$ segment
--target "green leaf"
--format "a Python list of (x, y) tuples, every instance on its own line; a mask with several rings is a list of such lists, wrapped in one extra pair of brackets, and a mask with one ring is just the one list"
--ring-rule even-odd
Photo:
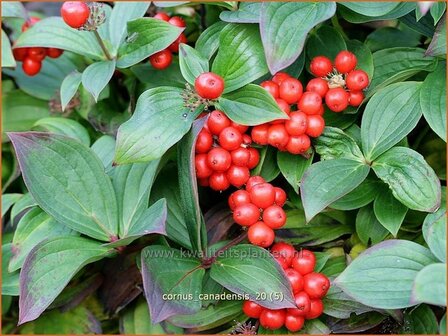
[(446, 55), (447, 51), (446, 40), (446, 16), (444, 16), (439, 22), (436, 28), (436, 30), (432, 39), (432, 40), (425, 53), (425, 56), (439, 56)]
[[(360, 14), (343, 7), (338, 8), (338, 10), (344, 19), (352, 23), (361, 23), (375, 21), (394, 19), (399, 18), (414, 10), (416, 7), (416, 3), (406, 2), (400, 2), (399, 5), (387, 13), (383, 15), (379, 16), (368, 16)], [(372, 2), (366, 2), (366, 4), (370, 4)], [(372, 3), (373, 7), (375, 5)]]
[(270, 72), (274, 74), (290, 65), (295, 61), (302, 51), (307, 35), (312, 28), (318, 24), (328, 19), (334, 15), (336, 10), (336, 4), (333, 2), (315, 2), (311, 3), (287, 2), (267, 2), (262, 4), (260, 19), (260, 31), (267, 62)]
[(115, 147), (115, 139), (108, 135), (104, 135), (99, 138), (92, 144), (91, 149), (98, 157), (103, 164), (103, 165), (107, 174), (112, 170), (112, 165)]
[(83, 55), (96, 60), (104, 60), (105, 57), (93, 33), (86, 31), (81, 31), (70, 27), (65, 23), (61, 17), (48, 17), (34, 24), (32, 29), (29, 29), (21, 34), (15, 43), (15, 47), (47, 47), (56, 48), (71, 51), (77, 54)]
[(446, 3), (444, 2), (434, 2), (431, 7), (430, 9), (430, 13), (434, 20), (434, 24), (435, 26), (442, 17), (445, 12), (446, 8)]
[(321, 160), (327, 160), (343, 158), (350, 159), (355, 161), (364, 162), (364, 157), (355, 140), (350, 136), (343, 131), (337, 128), (333, 127), (325, 127), (324, 132), (316, 139), (315, 144), (315, 149), (317, 153), (321, 155)]
[(415, 278), (412, 293), (412, 299), (415, 303), (419, 303), (423, 302), (428, 304), (442, 306), (446, 307), (447, 303), (446, 301), (447, 269), (447, 265), (444, 263), (434, 263), (420, 270)]
[(343, 37), (337, 29), (327, 25), (323, 25), (318, 28), (310, 32), (308, 40), (306, 46), (306, 53), (309, 59), (312, 59), (317, 56), (325, 56), (333, 60), (340, 51), (348, 49), (346, 43)]
[[(198, 300), (202, 287), (202, 280), (205, 272), (199, 261), (182, 253), (181, 251), (163, 246), (154, 245), (149, 246), (142, 250), (141, 266), (145, 296), (149, 306), (150, 314), (152, 323), (158, 323), (174, 315), (179, 315), (192, 314), (200, 310), (202, 303)], [(170, 299), (164, 298), (164, 296), (173, 295)]]
[(387, 229), (395, 238), (403, 222), (408, 210), (408, 208), (396, 199), (390, 191), (384, 188), (378, 193), (374, 203), (374, 212), (376, 217), (383, 227)]
[(10, 193), (8, 194), (4, 194), (2, 195), (1, 204), (1, 215), (3, 219), (4, 217), (4, 216), (8, 211), (17, 201), (23, 197), (23, 194), (15, 193)]
[(222, 254), (218, 256), (214, 264), (212, 265), (210, 274), (213, 279), (229, 290), (235, 293), (249, 296), (251, 300), (256, 302), (269, 309), (292, 308), (295, 306), (291, 287), (284, 273), (279, 265), (268, 251), (256, 246), (243, 244), (231, 247)]
[(269, 146), (265, 146), (259, 149), (260, 159), (258, 165), (251, 171), (251, 176), (258, 175), (264, 178), (268, 182), (274, 180), (280, 173), (279, 167), (278, 167), (276, 158), (278, 151), (273, 147)]
[(24, 211), (34, 207), (38, 205), (32, 197), (30, 193), (26, 193), (15, 203), (11, 210), (10, 217), (10, 222), (15, 223), (18, 216)]
[(420, 103), (423, 114), (427, 122), (435, 133), (446, 142), (447, 138), (446, 103), (446, 65), (444, 62), (440, 62), (436, 70), (428, 75), (423, 83), (420, 93)]
[(13, 255), (8, 266), (8, 270), (11, 272), (15, 271), (21, 268), (27, 256), (34, 247), (44, 240), (48, 238), (67, 236), (71, 236), (76, 234), (66, 226), (58, 222), (40, 209), (41, 208), (34, 208), (25, 214), (20, 220), (14, 233), (12, 244)]
[(390, 27), (382, 27), (374, 31), (368, 35), (365, 41), (365, 45), (373, 52), (383, 49), (386, 49), (396, 47), (416, 47), (420, 42), (420, 34), (410, 29), (405, 26), (401, 26), (400, 28)]
[(379, 3), (373, 2), (340, 2), (340, 4), (350, 9), (350, 10), (363, 15), (371, 17), (375, 17), (384, 15), (390, 12), (396, 8), (399, 4), (399, 2), (377, 2)]
[(439, 328), (439, 334), (444, 335), (446, 334), (446, 313), (445, 313), (440, 321)]
[(33, 130), (42, 131), (63, 135), (70, 137), (77, 140), (86, 146), (90, 146), (90, 137), (88, 131), (81, 124), (74, 120), (65, 118), (57, 117), (51, 117), (49, 118), (43, 118), (36, 121), (33, 126)]
[(263, 4), (256, 2), (240, 2), (238, 10), (234, 11), (224, 11), (220, 13), (219, 18), (223, 21), (233, 23), (257, 23), (259, 22), (261, 6)]
[(137, 102), (136, 108), (130, 120), (121, 125), (118, 130), (117, 139), (117, 144), (114, 162), (117, 164), (123, 164), (139, 162), (146, 162), (160, 158), (169, 148), (180, 140), (189, 130), (193, 121), (199, 112), (192, 113), (185, 107), (181, 96), (182, 90), (177, 88), (169, 87), (157, 87), (159, 88), (150, 89), (141, 94)]
[(357, 59), (357, 68), (364, 70), (368, 74), (369, 78), (373, 78), (374, 74), (374, 69), (373, 56), (369, 48), (363, 43), (357, 40), (351, 40), (346, 42), (347, 44), (347, 49), (356, 55)]
[(382, 241), (388, 235), (388, 231), (382, 226), (375, 216), (372, 205), (367, 205), (359, 210), (356, 219), (356, 231), (361, 242), (365, 245), (376, 244)]
[(308, 159), (300, 155), (295, 155), (285, 152), (278, 151), (277, 158), (277, 163), (280, 170), (282, 174), (297, 193), (299, 192), (300, 182), (305, 171), (311, 165), (314, 155), (313, 151)]
[(82, 75), (82, 83), (86, 90), (91, 93), (96, 101), (98, 100), (98, 97), (103, 89), (104, 89), (109, 82), (115, 70), (115, 60), (110, 61), (106, 61), (98, 62), (92, 64), (85, 69)]
[(433, 335), (437, 334), (438, 330), (438, 324), (437, 319), (434, 313), (430, 307), (426, 305), (422, 304), (415, 308), (404, 312), (403, 321), (402, 333), (419, 335), (420, 334)]
[(107, 248), (101, 246), (99, 242), (96, 242), (89, 239), (78, 237), (60, 237), (44, 241), (35, 247), (31, 252), (27, 258), (20, 274), (19, 324), (34, 320), (41, 315), (44, 310), (51, 304), (77, 272), (85, 265), (101, 259), (114, 253)]
[(116, 200), (111, 181), (104, 171), (103, 165), (92, 151), (77, 141), (61, 135), (33, 132), (27, 133), (9, 133), (15, 149), (25, 183), (30, 193), (42, 209), (53, 217), (59, 222), (63, 223), (74, 230), (96, 239), (107, 241), (118, 234), (118, 221)]
[(1, 4), (1, 8), (2, 18), (14, 17), (15, 18), (21, 18), (26, 19), (27, 15), (26, 11), (23, 5), (20, 1), (9, 1), (7, 2), (2, 2)]
[(65, 110), (70, 101), (75, 95), (82, 81), (82, 74), (75, 70), (66, 76), (61, 84), (60, 95), (62, 110)]
[(223, 77), (225, 84), (224, 93), (228, 93), (236, 90), (252, 82), (267, 73), (268, 70), (257, 25), (248, 25), (228, 24), (221, 31), (219, 43), (219, 49), (212, 66), (212, 71)]
[(371, 307), (385, 309), (399, 309), (409, 307), (413, 305), (411, 301), (411, 292), (414, 279), (418, 272), (426, 266), (435, 262), (434, 258), (428, 249), (416, 243), (405, 240), (387, 240), (376, 245), (368, 249), (358, 256), (334, 281), (335, 285), (339, 287), (347, 294), (357, 301)]
[(362, 146), (363, 152), (367, 160), (374, 161), (382, 154), (402, 140), (408, 134), (415, 128), (422, 114), (419, 102), (419, 91), (422, 83), (412, 82), (405, 82), (401, 83), (397, 83), (381, 90), (372, 97), (367, 105), (362, 118), (361, 128)]
[(226, 115), (232, 120), (237, 123), (250, 126), (257, 125), (278, 119), (288, 119), (287, 115), (282, 111), (280, 109), (271, 95), (263, 88), (257, 85), (249, 84), (236, 91), (223, 95), (219, 99), (216, 105), (217, 108), (225, 112)]
[(6, 295), (17, 296), (19, 295), (19, 273), (18, 271), (10, 273), (7, 266), (12, 256), (12, 243), (8, 243), (3, 245), (2, 246), (2, 281), (1, 285), (2, 289), (2, 295)]
[(373, 65), (375, 70), (374, 75), (371, 79), (369, 87), (366, 96), (369, 97), (379, 90), (391, 84), (403, 81), (422, 71), (426, 71), (430, 72), (434, 70), (437, 63), (434, 58), (424, 56), (424, 50), (419, 48), (409, 48), (399, 47), (380, 50), (374, 53), (373, 54)]
[(14, 67), (16, 66), (16, 62), (12, 53), (11, 46), (9, 39), (5, 32), (4, 32), (2, 28), (1, 33), (1, 41), (2, 47), (1, 54), (2, 52), (1, 58), (1, 66), (4, 67)]
[(312, 335), (327, 335), (331, 333), (331, 331), (328, 326), (318, 319), (313, 319), (311, 320), (306, 320), (303, 328), (299, 333), (299, 334)]
[(446, 188), (443, 188), (442, 193), (441, 207), (434, 213), (427, 215), (423, 223), (422, 230), (423, 236), (431, 251), (441, 262), (446, 262), (446, 233)]
[(369, 173), (369, 166), (365, 165), (353, 160), (343, 158), (333, 160), (321, 161), (312, 165), (307, 170), (303, 176), (301, 186), (301, 196), (306, 216), (306, 220), (309, 221), (316, 215), (332, 203), (350, 192), (363, 182)]
[(379, 157), (372, 165), (372, 167), (378, 177), (388, 184), (395, 198), (411, 209), (420, 211), (433, 212), (440, 206), (441, 196), (441, 189), (440, 182), (432, 168), (426, 162), (420, 154), (408, 148), (402, 147), (394, 147)]
[(208, 59), (204, 58), (200, 53), (193, 48), (187, 45), (188, 44), (181, 43), (179, 47), (179, 63), (181, 72), (185, 80), (194, 86), (195, 79), (201, 74), (209, 71)]
[(223, 31), (227, 24), (227, 23), (219, 21), (209, 27), (201, 33), (196, 42), (195, 48), (201, 55), (207, 59), (211, 59), (211, 58), (215, 53), (218, 49), (219, 45), (219, 38), (221, 31)]
[(161, 335), (166, 333), (161, 324), (155, 324), (151, 323), (150, 318), (149, 311), (147, 303), (143, 300), (139, 300), (135, 307), (128, 308), (120, 318), (120, 332), (124, 334), (131, 335)]
[(181, 74), (179, 65), (176, 59), (174, 59), (171, 65), (167, 68), (163, 70), (153, 68), (151, 64), (145, 63), (141, 63), (131, 67), (130, 69), (134, 75), (138, 78), (138, 80), (145, 84), (145, 89), (156, 88), (162, 86), (168, 86), (175, 87), (183, 89), (185, 88), (185, 80)]
[(348, 319), (354, 313), (357, 315), (372, 311), (374, 309), (364, 305), (352, 299), (339, 288), (335, 286), (331, 286), (326, 296), (322, 299), (324, 306), (324, 313), (330, 316), (341, 319)]
[(378, 193), (378, 184), (377, 180), (368, 177), (357, 187), (352, 191), (347, 194), (330, 205), (331, 208), (341, 210), (352, 210), (360, 208), (370, 203), (374, 200)]
[(185, 28), (179, 28), (164, 21), (152, 18), (140, 18), (127, 22), (127, 32), (129, 40), (122, 43), (118, 51), (117, 68), (127, 68), (143, 60), (149, 56), (166, 48), (174, 42)]

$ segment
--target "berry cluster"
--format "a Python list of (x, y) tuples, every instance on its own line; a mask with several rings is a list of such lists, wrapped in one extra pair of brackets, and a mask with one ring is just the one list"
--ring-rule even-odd
[[(13, 48), (13, 55), (16, 61), (22, 62), (22, 68), (25, 74), (29, 76), (33, 76), (38, 74), (42, 67), (42, 62), (47, 56), (51, 58), (57, 58), (63, 54), (63, 50), (55, 48), (33, 47), (27, 47), (23, 48)], [(21, 30), (24, 32), (34, 25), (37, 22), (41, 20), (36, 17), (30, 17), (22, 26)]]
[(329, 109), (335, 112), (343, 112), (349, 105), (356, 107), (360, 105), (364, 98), (363, 90), (369, 85), (369, 78), (366, 72), (356, 68), (357, 62), (357, 58), (353, 53), (344, 50), (338, 53), (333, 64), (330, 59), (324, 56), (318, 56), (313, 58), (310, 64), (310, 70), (313, 75), (319, 78), (311, 79), (307, 86), (307, 89), (318, 94), (325, 99), (325, 103)]
[(273, 310), (265, 308), (252, 301), (245, 301), (243, 304), (243, 312), (249, 317), (254, 318), (258, 318), (261, 326), (267, 329), (273, 330), (278, 329), (284, 326), (291, 332), (297, 332), (302, 328), (306, 319), (314, 319), (318, 317), (322, 314), (324, 307), (321, 299), (326, 295), (330, 287), (330, 280), (324, 275), (313, 271), (315, 267), (316, 261), (315, 255), (311, 251), (307, 250), (296, 251), (292, 245), (281, 242), (273, 245), (271, 249), (272, 254), (282, 267), (291, 285), (295, 300), (296, 308), (281, 309)]
[[(150, 64), (156, 69), (161, 70), (169, 67), (172, 62), (172, 53), (178, 53), (180, 43), (188, 43), (187, 38), (184, 33), (181, 33), (177, 39), (167, 48), (154, 54), (149, 57)], [(159, 12), (153, 17), (156, 19), (162, 20), (167, 22), (175, 26), (182, 28), (186, 27), (186, 23), (181, 17), (177, 16), (170, 17), (169, 15), (163, 12)]]
[(248, 241), (254, 245), (260, 246), (265, 248), (270, 246), (274, 242), (275, 236), (274, 229), (278, 229), (284, 226), (286, 222), (286, 213), (282, 208), (286, 201), (287, 197), (285, 191), (279, 187), (275, 187), (268, 183), (260, 176), (252, 176), (247, 181), (245, 189), (238, 190), (231, 194), (228, 200), (229, 205), (233, 213), (233, 218), (236, 223), (242, 226), (249, 227), (248, 232)]
[(231, 121), (222, 111), (216, 110), (211, 112), (205, 125), (198, 135), (195, 147), (195, 159), (196, 175), (201, 186), (210, 186), (213, 190), (220, 191), (226, 190), (231, 185), (237, 187), (241, 187), (249, 180), (250, 174), (249, 170), (254, 168), (258, 164), (260, 156), (257, 150), (250, 146), (252, 141), (249, 135), (244, 133), (248, 130), (248, 126), (241, 125)]

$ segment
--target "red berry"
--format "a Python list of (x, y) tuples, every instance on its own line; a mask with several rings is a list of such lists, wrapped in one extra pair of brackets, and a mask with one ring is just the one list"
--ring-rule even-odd
[(198, 184), (203, 187), (208, 187), (210, 185), (209, 182), (209, 178), (205, 178), (201, 179), (198, 179)]
[(357, 64), (357, 59), (355, 55), (348, 51), (344, 50), (340, 52), (339, 52), (336, 57), (334, 63), (335, 63), (335, 67), (339, 73), (343, 73), (341, 74), (347, 73), (355, 69), (355, 68)]
[(296, 135), (294, 136), (305, 134), (305, 132), (307, 128), (307, 115), (303, 112), (299, 111), (295, 111), (290, 113), (289, 118), (290, 116), (290, 119), (285, 121), (285, 128), (288, 134), (291, 135)]
[(248, 204), (243, 204), (236, 207), (233, 213), (233, 218), (235, 222), (243, 226), (250, 226), (256, 223), (260, 217), (260, 213), (259, 209), (255, 205), (251, 203), (246, 203)]
[(196, 140), (195, 149), (196, 153), (207, 153), (211, 148), (213, 144), (213, 138), (211, 134), (206, 130), (202, 129), (199, 133)]
[(276, 310), (264, 309), (260, 315), (259, 319), (260, 323), (263, 328), (271, 330), (275, 330), (280, 328), (284, 325), (286, 317), (286, 314), (284, 309)]
[(285, 320), (285, 327), (291, 332), (296, 332), (302, 329), (303, 326), (305, 321), (304, 317), (287, 314)]
[(219, 172), (223, 172), (228, 170), (231, 164), (231, 157), (230, 153), (226, 150), (222, 148), (218, 147), (211, 149), (207, 155), (207, 162), (209, 167), (215, 171)]
[(28, 49), (28, 53), (27, 57), (35, 61), (41, 61), (45, 58), (47, 53), (45, 48), (41, 47), (31, 47)]
[(246, 183), (250, 176), (250, 172), (248, 168), (246, 167), (237, 166), (233, 165), (227, 171), (227, 180), (228, 178), (230, 184), (236, 187), (240, 187), (244, 185)]
[(252, 140), (256, 143), (262, 145), (267, 145), (268, 143), (268, 133), (269, 125), (267, 124), (261, 124), (263, 125), (259, 125), (252, 128), (251, 133)]
[(290, 266), (293, 258), (296, 252), (296, 251), (293, 246), (287, 243), (281, 242), (280, 242), (273, 245), (270, 252), (276, 259), (279, 258), (283, 259), (288, 266), (288, 269)]
[(288, 268), (285, 272), (286, 275), (291, 285), (294, 294), (298, 293), (303, 290), (304, 282), (303, 277), (299, 272), (292, 268)]
[[(242, 135), (243, 139), (243, 145), (247, 146), (251, 145), (252, 141), (252, 139), (249, 134), (244, 134)], [(237, 129), (239, 128), (237, 127), (236, 127)]]
[(279, 264), (282, 268), (284, 270), (288, 269), (289, 267), (289, 266), (284, 258), (280, 257), (278, 257), (274, 256), (274, 258)]
[(298, 104), (298, 109), (308, 115), (310, 115), (317, 114), (322, 104), (322, 99), (320, 95), (315, 92), (304, 92)]
[(231, 126), (235, 128), (242, 134), (243, 134), (248, 130), (249, 126), (239, 124), (232, 121), (231, 122)]
[(279, 148), (284, 147), (287, 145), (289, 139), (289, 135), (285, 128), (284, 124), (277, 124), (269, 127), (268, 134), (268, 143), (272, 146)]
[(248, 168), (251, 169), (255, 168), (258, 164), (260, 159), (260, 155), (257, 149), (253, 148), (249, 148), (250, 157), (249, 159)]
[(233, 210), (237, 207), (244, 204), (250, 203), (250, 197), (249, 193), (245, 190), (238, 190), (233, 193), (230, 196), (228, 201), (230, 209)]
[(46, 51), (47, 56), (51, 58), (56, 58), (60, 57), (63, 53), (63, 50), (56, 48), (48, 48)]
[(287, 102), (289, 104), (294, 104), (298, 102), (302, 95), (303, 91), (303, 87), (300, 81), (294, 78), (285, 78), (281, 83), (279, 89), (279, 94), (280, 98)]
[(316, 114), (317, 115), (323, 116), (325, 112), (324, 105), (322, 104), (320, 109), (319, 110)]
[(360, 106), (364, 98), (364, 95), (362, 91), (350, 91), (348, 101), (350, 105), (355, 107)]
[(243, 311), (248, 317), (253, 318), (259, 318), (260, 315), (264, 308), (258, 304), (252, 301), (247, 300), (245, 301), (244, 302), (242, 308)]
[(288, 314), (296, 316), (306, 316), (310, 309), (310, 298), (308, 294), (303, 291), (300, 292), (294, 295), (295, 305), (296, 303), (297, 308), (291, 308), (287, 310)]
[(276, 99), (277, 104), (281, 110), (287, 114), (291, 113), (290, 112), (290, 105), (284, 100), (280, 98), (276, 98), (275, 101)]
[(213, 170), (208, 166), (207, 161), (207, 154), (197, 154), (195, 157), (196, 176), (201, 179), (209, 177), (213, 172)]
[(263, 211), (263, 219), (264, 223), (273, 229), (277, 229), (283, 227), (286, 222), (286, 214), (284, 210), (280, 207), (277, 205), (271, 205)]
[(265, 183), (266, 181), (260, 176), (251, 176), (246, 184), (246, 189), (249, 193), (251, 191), (252, 187), (256, 185), (261, 183)]
[(285, 204), (287, 197), (286, 192), (282, 189), (278, 187), (276, 187), (274, 188), (275, 192), (275, 204), (281, 207)]
[(313, 299), (311, 300), (310, 301), (310, 309), (308, 313), (306, 314), (305, 318), (308, 319), (314, 319), (318, 317), (323, 313), (324, 307), (323, 302), (319, 299)]
[(306, 134), (311, 137), (317, 137), (321, 135), (325, 127), (325, 122), (321, 115), (311, 115), (309, 116), (308, 117), (308, 125), (307, 129)]
[(231, 121), (230, 120), (223, 112), (218, 110), (213, 110), (210, 114), (207, 124), (210, 131), (213, 135), (219, 135), (223, 129), (230, 126), (231, 125)]
[(314, 254), (311, 251), (307, 250), (302, 250), (297, 253), (294, 256), (291, 263), (292, 267), (297, 270), (300, 274), (305, 275), (312, 272), (314, 269), (316, 263), (316, 259)]
[(273, 230), (262, 221), (259, 221), (249, 227), (248, 234), (248, 239), (251, 244), (266, 248), (273, 244), (275, 238), (275, 234)]
[(326, 94), (325, 98), (325, 102), (329, 109), (335, 112), (341, 112), (347, 108), (348, 104), (348, 99), (349, 97), (347, 92), (342, 88), (338, 87), (339, 88), (333, 88), (329, 90)]
[(182, 43), (186, 43), (188, 42), (187, 38), (184, 33), (181, 33), (179, 36), (168, 48), (171, 52), (178, 53), (179, 51), (179, 45)]
[(163, 50), (154, 54), (149, 57), (150, 64), (155, 68), (161, 70), (165, 69), (171, 65), (172, 61), (172, 54), (170, 50), (166, 49)]
[(286, 73), (282, 72), (278, 72), (272, 77), (272, 81), (277, 84), (280, 85), (285, 79), (290, 78), (290, 75)]
[(168, 22), (170, 18), (171, 17), (167, 14), (163, 12), (161, 12), (157, 13), (154, 17), (156, 19), (157, 19), (161, 20), (166, 21)]
[(27, 56), (29, 48), (15, 48), (11, 51), (13, 51), (13, 55), (15, 60), (18, 61), (24, 61)]
[(230, 126), (223, 129), (219, 135), (219, 143), (221, 146), (223, 148), (230, 151), (234, 150), (240, 147), (242, 143), (242, 136), (240, 132), (235, 128)]
[(318, 273), (309, 273), (304, 276), (304, 291), (308, 294), (311, 299), (320, 299), (324, 297), (328, 291), (330, 287), (330, 282), (328, 278), (324, 274)]
[(314, 92), (318, 94), (321, 98), (325, 97), (326, 92), (329, 90), (328, 83), (327, 81), (321, 78), (312, 78), (308, 83), (306, 87), (306, 91)]
[(333, 70), (333, 66), (331, 60), (328, 58), (324, 56), (318, 56), (313, 58), (310, 64), (310, 69), (313, 75), (317, 77), (323, 77), (325, 76)]
[(267, 183), (262, 183), (255, 185), (251, 188), (250, 193), (251, 202), (258, 207), (264, 209), (274, 204), (275, 200), (275, 192), (274, 188), (271, 184)]
[(274, 97), (272, 98), (279, 98), (279, 85), (276, 83), (272, 81), (265, 81), (260, 84), (261, 88), (262, 87), (267, 91)]
[(222, 172), (215, 172), (210, 176), (209, 181), (210, 188), (211, 188), (216, 191), (221, 191), (225, 190), (229, 188), (230, 184), (226, 176), (226, 173)]
[(40, 18), (36, 17), (30, 17), (29, 20), (25, 21), (21, 28), (21, 31), (24, 32), (34, 25), (37, 22), (41, 20)]
[(362, 70), (354, 70), (347, 74), (346, 79), (345, 78), (347, 88), (352, 91), (359, 91), (365, 89), (369, 84), (369, 79), (367, 73)]
[(215, 99), (219, 97), (223, 93), (224, 89), (224, 81), (222, 77), (214, 73), (210, 72), (206, 72), (199, 75), (195, 80), (195, 89), (199, 96), (206, 99)]
[(286, 146), (286, 149), (289, 153), (294, 154), (301, 154), (305, 152), (310, 148), (311, 144), (310, 138), (305, 134), (297, 136), (291, 136)]
[(25, 73), (29, 76), (33, 76), (39, 73), (41, 69), (42, 65), (41, 61), (36, 61), (28, 57), (26, 57), (23, 62), (22, 64), (22, 68)]
[(232, 162), (234, 165), (243, 167), (247, 167), (249, 163), (250, 157), (250, 153), (249, 149), (241, 147), (234, 150), (231, 152)]
[(168, 21), (170, 24), (181, 28), (186, 27), (186, 23), (185, 22), (181, 17), (177, 16), (172, 16)]
[(64, 2), (61, 8), (61, 15), (65, 23), (71, 27), (76, 29), (81, 27), (85, 24), (88, 19), (90, 15), (90, 10), (88, 6), (84, 2), (80, 1), (68, 1)]

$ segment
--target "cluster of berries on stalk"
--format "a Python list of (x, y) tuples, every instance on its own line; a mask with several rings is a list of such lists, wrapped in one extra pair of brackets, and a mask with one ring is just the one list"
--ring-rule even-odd
[[(24, 47), (20, 48), (13, 48), (13, 55), (16, 61), (22, 62), (22, 68), (25, 74), (29, 76), (33, 76), (37, 75), (40, 71), (42, 67), (42, 63), (46, 56), (53, 58), (57, 58), (63, 54), (63, 50), (55, 48), (33, 47)], [(34, 17), (30, 17), (22, 26), (21, 30), (24, 32), (34, 25), (36, 22), (40, 21), (40, 18)]]
[(302, 329), (305, 320), (315, 319), (323, 313), (324, 307), (322, 300), (327, 293), (330, 287), (330, 281), (325, 275), (314, 271), (316, 263), (315, 255), (310, 250), (302, 250), (298, 251), (290, 244), (280, 242), (275, 244), (271, 248), (271, 253), (283, 269), (290, 283), (294, 297), (296, 308), (281, 309), (275, 310), (265, 308), (258, 304), (252, 301), (245, 301), (243, 304), (243, 311), (248, 317), (259, 319), (260, 325), (267, 329), (273, 330), (278, 329), (284, 326), (291, 332), (296, 332)]
[[(180, 43), (187, 43), (188, 41), (186, 35), (182, 32), (177, 39), (167, 48), (154, 54), (149, 57), (149, 62), (155, 69), (162, 70), (170, 66), (173, 58), (172, 53), (179, 53), (179, 47)], [(153, 17), (156, 19), (162, 20), (167, 22), (175, 26), (182, 28), (186, 28), (186, 23), (182, 18), (178, 16), (174, 16), (170, 17), (167, 13), (163, 12), (159, 12)]]
[(317, 78), (311, 79), (306, 88), (320, 95), (324, 100), (329, 109), (334, 112), (343, 112), (349, 105), (355, 107), (360, 106), (364, 98), (363, 90), (369, 85), (369, 78), (366, 72), (360, 69), (356, 69), (357, 63), (357, 59), (355, 54), (345, 50), (338, 53), (333, 64), (330, 59), (324, 56), (318, 56), (313, 58), (310, 64), (310, 71)]

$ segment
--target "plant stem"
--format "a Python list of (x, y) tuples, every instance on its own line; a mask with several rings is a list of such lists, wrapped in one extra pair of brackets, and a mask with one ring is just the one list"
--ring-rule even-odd
[(93, 32), (99, 44), (105, 55), (108, 60), (112, 60), (113, 59), (109, 53), (109, 52), (104, 44), (104, 43), (97, 30), (93, 30)]

